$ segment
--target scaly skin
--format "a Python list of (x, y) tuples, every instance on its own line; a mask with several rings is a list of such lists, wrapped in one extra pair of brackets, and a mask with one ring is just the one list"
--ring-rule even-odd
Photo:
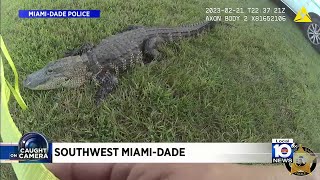
[(79, 49), (70, 52), (67, 56), (56, 61), (51, 62), (41, 69), (29, 75), (24, 81), (24, 86), (33, 90), (46, 90), (60, 88), (60, 87), (75, 88), (80, 86), (90, 79), (94, 80), (100, 87), (96, 95), (96, 102), (99, 103), (110, 93), (116, 88), (118, 81), (117, 76), (128, 69), (139, 63), (147, 63), (160, 56), (160, 54), (157, 49), (159, 45), (165, 42), (170, 42), (184, 38), (198, 35), (205, 30), (213, 28), (216, 23), (214, 22), (205, 22), (192, 25), (173, 28), (152, 28), (140, 26), (131, 26), (125, 31), (121, 33), (102, 40), (100, 44), (94, 47), (88, 44), (86, 44)]

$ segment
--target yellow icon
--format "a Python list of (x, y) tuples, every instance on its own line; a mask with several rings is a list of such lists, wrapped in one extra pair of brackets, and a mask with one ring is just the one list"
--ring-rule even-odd
[(307, 11), (305, 7), (302, 7), (298, 12), (294, 20), (296, 22), (312, 22), (311, 18)]
[(291, 172), (290, 172), (291, 174), (299, 172), (301, 172), (301, 171), (306, 173), (311, 174), (310, 164), (313, 162), (316, 157), (309, 154), (310, 153), (305, 152), (301, 145), (300, 145), (299, 149), (294, 153), (294, 155), (293, 159), (294, 163), (292, 163)]

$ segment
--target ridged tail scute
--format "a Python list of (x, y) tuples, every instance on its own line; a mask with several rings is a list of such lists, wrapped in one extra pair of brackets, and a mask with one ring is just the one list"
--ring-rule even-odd
[(198, 23), (194, 24), (191, 24), (173, 28), (153, 28), (149, 30), (149, 31), (150, 36), (159, 36), (166, 40), (167, 41), (172, 41), (177, 40), (188, 37), (192, 37), (197, 36), (204, 32), (204, 31), (208, 31), (212, 29), (216, 24), (218, 22), (210, 21), (207, 21)]
[(190, 30), (192, 36), (196, 36), (202, 33), (207, 30), (209, 31), (210, 30), (215, 27), (216, 23), (215, 21), (205, 21), (205, 22), (194, 24), (194, 25), (190, 27), (189, 26)]

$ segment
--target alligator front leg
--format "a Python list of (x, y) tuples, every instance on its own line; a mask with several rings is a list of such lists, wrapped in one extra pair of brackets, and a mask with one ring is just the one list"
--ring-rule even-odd
[(64, 55), (64, 57), (73, 56), (81, 55), (86, 52), (87, 52), (92, 49), (93, 49), (94, 45), (91, 43), (84, 43), (83, 45), (75, 49), (67, 51)]
[(157, 59), (161, 56), (160, 52), (158, 50), (159, 46), (165, 42), (163, 38), (159, 37), (153, 37), (145, 41), (144, 48), (144, 63), (150, 63), (152, 60)]
[(103, 71), (103, 69), (100, 73), (99, 72), (95, 78), (96, 81), (99, 85), (99, 89), (96, 93), (95, 97), (95, 101), (96, 105), (100, 105), (101, 102), (105, 100), (108, 95), (116, 88), (118, 84), (118, 80), (117, 77), (108, 71)]

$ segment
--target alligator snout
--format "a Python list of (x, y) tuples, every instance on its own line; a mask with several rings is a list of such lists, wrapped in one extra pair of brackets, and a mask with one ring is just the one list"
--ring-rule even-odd
[(28, 87), (31, 83), (30, 78), (27, 77), (23, 82), (23, 86), (26, 87)]
[(33, 89), (35, 84), (33, 83), (32, 82), (32, 78), (29, 76), (31, 75), (27, 76), (25, 80), (23, 82), (23, 86), (30, 89)]
[(35, 72), (27, 76), (25, 80), (23, 82), (23, 86), (30, 89), (35, 90), (48, 79), (41, 71), (36, 71), (38, 72)]

